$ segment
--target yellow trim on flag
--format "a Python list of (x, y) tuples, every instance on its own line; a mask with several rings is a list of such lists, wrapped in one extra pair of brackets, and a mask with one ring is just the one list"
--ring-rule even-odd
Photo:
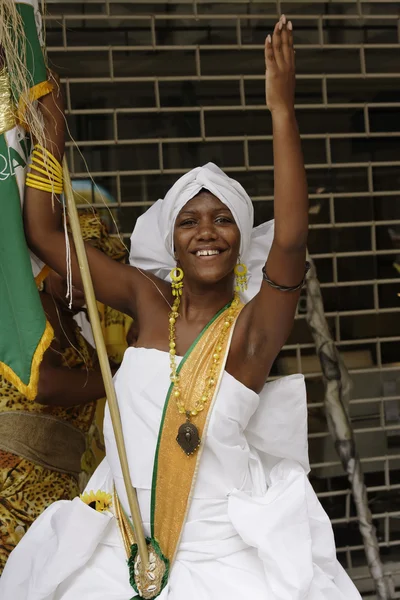
[(41, 286), (40, 285), (46, 278), (50, 272), (50, 268), (48, 265), (44, 265), (41, 270), (35, 277), (35, 282), (37, 286)]
[(46, 80), (39, 83), (29, 89), (28, 99), (25, 97), (21, 96), (19, 100), (17, 109), (16, 114), (17, 120), (20, 125), (25, 125), (24, 116), (25, 116), (26, 108), (28, 102), (33, 102), (53, 91), (54, 86), (51, 82)]
[(29, 400), (36, 400), (39, 377), (39, 369), (45, 352), (52, 342), (54, 335), (54, 330), (47, 320), (44, 332), (32, 358), (30, 380), (28, 384), (25, 384), (15, 372), (7, 365), (4, 362), (0, 361), (0, 374), (23, 394)]

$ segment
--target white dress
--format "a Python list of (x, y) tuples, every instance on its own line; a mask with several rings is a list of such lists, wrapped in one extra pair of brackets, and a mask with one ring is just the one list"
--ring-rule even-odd
[[(260, 396), (247, 388), (225, 372), (212, 414), (193, 498), (176, 560), (170, 573), (168, 585), (159, 596), (160, 600), (244, 600), (359, 600), (360, 594), (336, 559), (334, 539), (331, 525), (308, 480), (307, 431), (307, 412), (304, 379), (299, 375), (284, 378), (268, 384)], [(57, 501), (39, 517), (12, 553), (0, 581), (0, 600), (129, 600), (137, 595), (130, 585), (125, 553), (116, 520), (111, 514), (97, 512), (77, 498), (72, 501)], [(147, 535), (149, 531), (151, 486), (154, 456), (162, 410), (169, 383), (169, 355), (160, 351), (129, 347), (115, 379), (133, 485), (137, 488), (139, 501)], [(112, 491), (114, 481), (125, 510), (127, 506), (109, 413), (105, 417), (106, 458), (93, 475), (87, 489)]]

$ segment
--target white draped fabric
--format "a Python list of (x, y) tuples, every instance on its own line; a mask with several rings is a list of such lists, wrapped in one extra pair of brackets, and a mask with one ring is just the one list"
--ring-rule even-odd
[(170, 271), (177, 265), (174, 258), (173, 233), (176, 219), (183, 206), (204, 188), (220, 199), (230, 210), (240, 231), (240, 259), (248, 267), (248, 289), (241, 295), (243, 301), (247, 302), (256, 295), (260, 289), (262, 280), (262, 267), (264, 266), (273, 241), (274, 231), (274, 220), (269, 221), (253, 228), (253, 206), (250, 198), (242, 186), (235, 180), (229, 177), (213, 163), (207, 163), (205, 166), (193, 169), (178, 179), (168, 192), (163, 200), (158, 200), (137, 220), (131, 239), (130, 265), (151, 272), (161, 279), (170, 280)]
[[(160, 600), (244, 600), (360, 600), (360, 595), (336, 559), (334, 539), (331, 525), (308, 480), (307, 431), (307, 412), (304, 378), (298, 374), (268, 384), (259, 396), (225, 372), (211, 418), (193, 499), (177, 556), (167, 586), (159, 596)], [(130, 600), (135, 594), (129, 583), (126, 558), (116, 520), (111, 514), (96, 512), (77, 498), (71, 502), (61, 501), (50, 506), (33, 525), (11, 555), (0, 581), (0, 599), (7, 600)], [(152, 470), (161, 415), (169, 381), (169, 358), (167, 352), (129, 347), (115, 379), (133, 485), (137, 487), (140, 505), (147, 535), (149, 530)], [(124, 507), (128, 509), (109, 414), (105, 415), (106, 457), (89, 482), (88, 489), (112, 491), (114, 481)]]

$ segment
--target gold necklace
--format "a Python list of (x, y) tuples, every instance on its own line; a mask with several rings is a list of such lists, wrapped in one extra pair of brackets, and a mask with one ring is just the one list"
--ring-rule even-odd
[(221, 358), (221, 352), (227, 335), (237, 315), (240, 302), (239, 297), (236, 291), (234, 297), (229, 307), (214, 349), (213, 356), (213, 360), (211, 364), (201, 398), (195, 403), (194, 407), (187, 407), (182, 396), (182, 391), (180, 385), (180, 378), (177, 372), (176, 359), (176, 320), (179, 316), (180, 294), (176, 295), (169, 317), (169, 346), (170, 364), (171, 370), (170, 379), (173, 385), (171, 392), (176, 402), (179, 413), (186, 416), (186, 422), (181, 425), (178, 430), (177, 441), (182, 450), (188, 455), (192, 454), (199, 448), (201, 441), (199, 431), (195, 424), (191, 422), (191, 418), (196, 417), (198, 413), (204, 410), (205, 405), (213, 395), (217, 380), (217, 371)]

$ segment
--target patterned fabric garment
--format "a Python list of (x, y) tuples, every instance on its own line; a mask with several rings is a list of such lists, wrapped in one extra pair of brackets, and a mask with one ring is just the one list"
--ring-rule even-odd
[[(58, 500), (74, 498), (79, 492), (78, 480), (72, 475), (57, 472), (43, 467), (9, 452), (0, 450), (0, 575), (10, 553), (32, 523), (50, 504)], [(0, 376), (0, 412), (11, 411), (22, 411), (49, 414), (65, 421), (87, 434), (87, 450), (82, 458), (82, 466), (90, 475), (95, 465), (90, 447), (94, 433), (92, 428), (96, 406), (95, 402), (69, 408), (48, 406), (27, 400), (17, 389)], [(91, 368), (93, 365), (90, 347), (77, 328), (75, 346), (66, 349), (63, 354), (63, 365), (72, 368)]]
[(65, 474), (46, 469), (27, 460), (10, 453), (0, 450), (0, 575), (3, 570), (9, 555), (19, 541), (33, 522), (49, 505), (58, 500), (72, 500), (79, 492), (78, 483), (72, 475)]

